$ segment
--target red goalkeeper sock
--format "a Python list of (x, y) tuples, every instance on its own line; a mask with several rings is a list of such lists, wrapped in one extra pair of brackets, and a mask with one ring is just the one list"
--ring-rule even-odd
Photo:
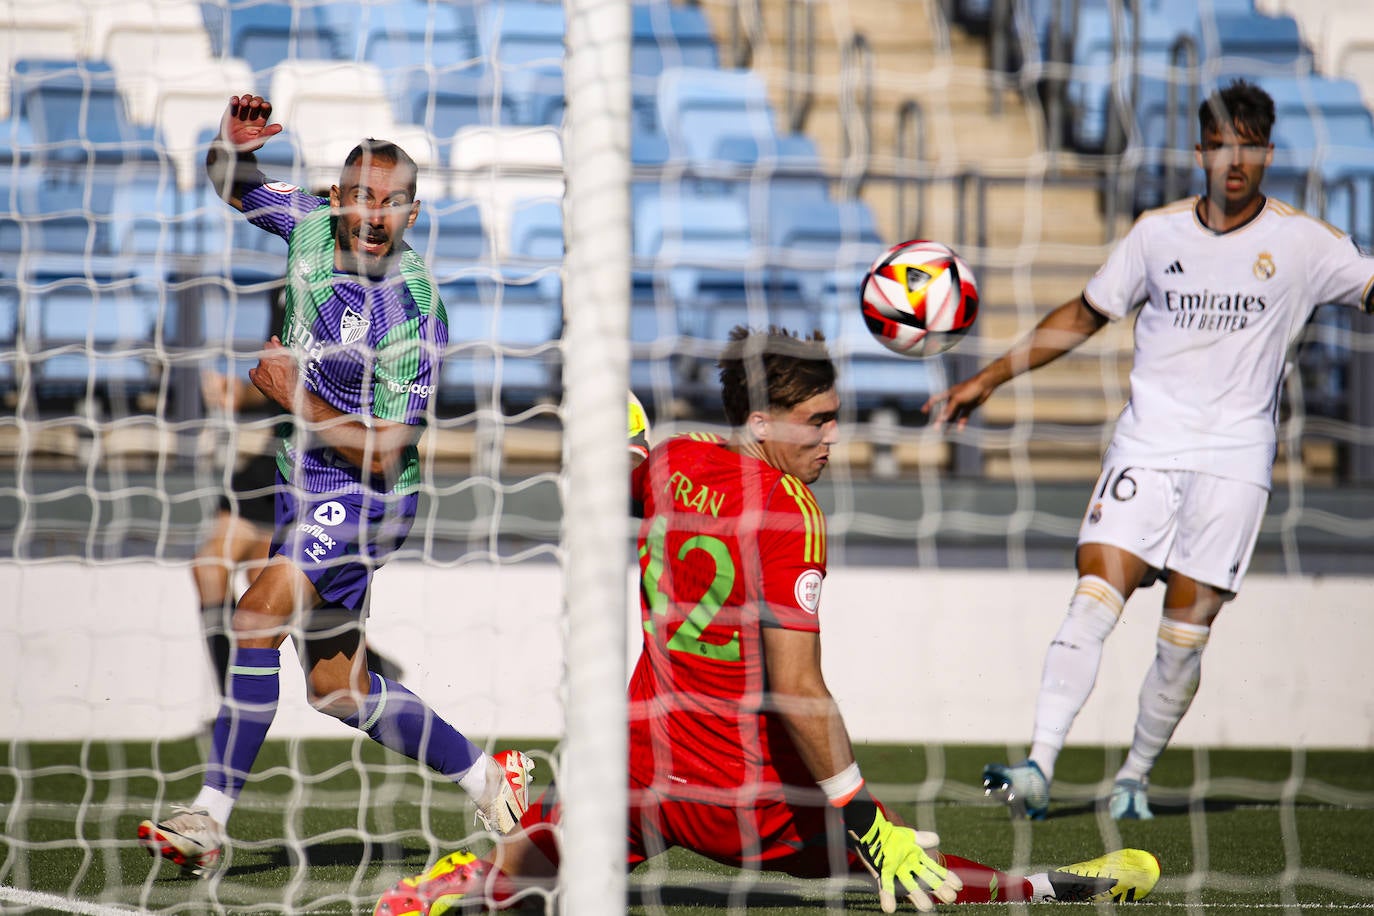
[(945, 867), (959, 875), (963, 882), (963, 887), (956, 899), (955, 903), (1024, 902), (1032, 900), (1032, 889), (1029, 880), (1009, 875), (980, 863), (957, 856), (942, 853), (941, 858)]

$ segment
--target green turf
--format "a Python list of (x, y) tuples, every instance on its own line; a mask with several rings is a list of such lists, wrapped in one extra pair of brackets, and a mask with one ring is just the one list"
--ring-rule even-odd
[[(482, 852), (464, 795), (366, 741), (269, 742), (232, 821), (234, 841), (226, 866), (212, 882), (187, 879), (149, 859), (134, 840), (137, 823), (158, 808), (193, 797), (201, 777), (204, 744), (189, 740), (156, 744), (0, 744), (0, 885), (77, 900), (179, 913), (369, 913), (379, 890), (464, 842)], [(1050, 818), (1040, 823), (1012, 822), (1001, 807), (983, 800), (977, 778), (984, 762), (1008, 759), (1007, 748), (860, 746), (861, 767), (877, 793), (904, 817), (941, 834), (944, 849), (1006, 869), (1035, 870), (1084, 859), (1118, 846), (1138, 846), (1158, 854), (1165, 877), (1141, 910), (1305, 912), (1317, 909), (1374, 909), (1374, 755), (1367, 752), (1170, 749), (1156, 768), (1151, 798), (1157, 817), (1151, 822), (1114, 823), (1096, 805), (1121, 759), (1121, 749), (1069, 748), (1060, 759)], [(826, 906), (827, 885), (768, 876), (739, 880), (736, 872), (676, 851), (641, 867), (631, 877), (633, 913), (714, 913), (747, 907), (751, 912), (793, 914)], [(877, 912), (876, 897), (854, 886), (830, 906)], [(40, 912), (24, 907), (0, 897), (0, 912)], [(548, 751), (548, 742), (517, 742), (520, 747)], [(548, 779), (547, 757), (536, 772), (536, 784)], [(975, 912), (1013, 912), (1016, 908), (989, 906)]]

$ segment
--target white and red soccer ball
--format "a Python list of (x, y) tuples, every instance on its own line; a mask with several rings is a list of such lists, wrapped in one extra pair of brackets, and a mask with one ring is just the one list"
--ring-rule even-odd
[(969, 266), (950, 248), (938, 242), (919, 239), (903, 242), (890, 248), (874, 261), (864, 278), (861, 288), (861, 309), (866, 326), (877, 341), (898, 354), (914, 357), (931, 357), (956, 345), (973, 325), (978, 313), (979, 295), (975, 278)]

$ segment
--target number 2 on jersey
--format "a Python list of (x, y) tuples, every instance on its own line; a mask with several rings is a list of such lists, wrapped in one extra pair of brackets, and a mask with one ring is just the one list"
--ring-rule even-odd
[[(735, 632), (729, 642), (719, 645), (703, 641), (702, 634), (709, 627), (733, 588), (737, 573), (728, 546), (719, 538), (709, 535), (696, 535), (684, 541), (677, 553), (677, 560), (684, 560), (692, 551), (704, 551), (714, 563), (715, 573), (713, 580), (667, 643), (667, 649), (727, 662), (738, 662), (741, 656), (739, 631)], [(643, 577), (644, 590), (652, 617), (644, 621), (644, 629), (652, 635), (655, 631), (654, 618), (666, 617), (670, 598), (659, 588), (665, 561), (667, 517), (659, 516), (651, 526), (645, 544), (640, 550), (640, 557), (649, 556)]]

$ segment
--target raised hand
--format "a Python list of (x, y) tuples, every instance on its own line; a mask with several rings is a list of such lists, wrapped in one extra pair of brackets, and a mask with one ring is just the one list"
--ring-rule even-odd
[(282, 125), (269, 123), (272, 110), (271, 103), (261, 96), (246, 94), (231, 98), (221, 123), (220, 139), (230, 145), (236, 150), (243, 153), (254, 152), (265, 144), (266, 140), (282, 131)]

